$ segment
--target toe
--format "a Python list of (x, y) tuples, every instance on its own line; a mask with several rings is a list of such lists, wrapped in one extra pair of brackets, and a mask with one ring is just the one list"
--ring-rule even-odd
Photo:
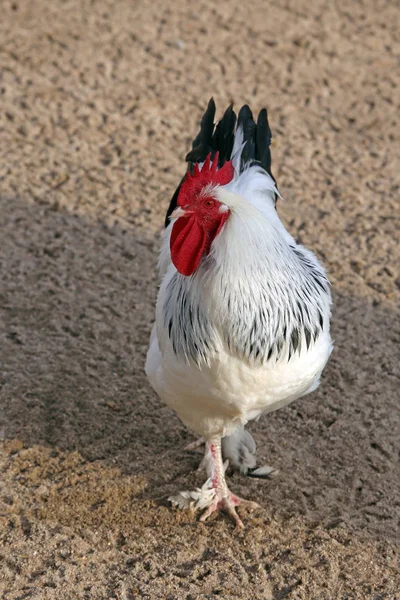
[(236, 511), (234, 503), (228, 498), (224, 498), (217, 503), (215, 502), (206, 509), (200, 518), (200, 522), (204, 522), (210, 517), (213, 512), (220, 511), (224, 511), (231, 519), (234, 522), (237, 529), (243, 529), (244, 525), (242, 521)]
[(200, 438), (184, 446), (184, 451), (191, 451), (199, 449), (201, 446), (205, 444), (205, 441), (203, 437)]
[(253, 501), (247, 500), (240, 498), (240, 505), (252, 510), (260, 509), (261, 507), (258, 503)]
[(214, 503), (207, 508), (201, 516), (199, 520), (201, 521), (199, 522), (205, 522), (209, 517), (216, 509), (216, 507)]
[(235, 506), (230, 505), (226, 507), (225, 506), (225, 510), (229, 516), (233, 521), (235, 524), (237, 529), (243, 529), (244, 525), (242, 521), (236, 511), (234, 507)]

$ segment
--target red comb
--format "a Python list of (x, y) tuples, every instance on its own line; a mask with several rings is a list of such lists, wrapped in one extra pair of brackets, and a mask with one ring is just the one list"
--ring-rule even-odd
[(200, 192), (202, 188), (210, 184), (221, 185), (226, 185), (233, 179), (234, 173), (234, 168), (231, 161), (226, 161), (222, 167), (218, 170), (218, 159), (219, 153), (217, 152), (212, 162), (211, 159), (211, 153), (208, 154), (201, 170), (197, 162), (194, 166), (193, 175), (187, 172), (185, 179), (181, 186), (177, 202), (178, 206), (185, 206), (191, 203), (191, 199), (193, 195)]

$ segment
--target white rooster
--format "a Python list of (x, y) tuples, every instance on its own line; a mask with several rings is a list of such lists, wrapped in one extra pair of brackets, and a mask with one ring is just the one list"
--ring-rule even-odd
[(146, 373), (155, 391), (180, 417), (187, 426), (202, 436), (206, 442), (205, 463), (209, 478), (201, 490), (180, 493), (170, 499), (179, 506), (205, 509), (201, 517), (203, 521), (216, 510), (225, 510), (239, 527), (244, 527), (235, 507), (242, 503), (253, 507), (258, 505), (233, 495), (226, 484), (224, 458), (244, 473), (255, 474), (255, 443), (244, 427), (248, 421), (258, 418), (261, 413), (273, 411), (316, 389), (332, 349), (329, 327), (331, 295), (323, 267), (309, 250), (297, 244), (281, 223), (276, 210), (276, 201), (279, 195), (271, 170), (270, 135), (266, 109), (261, 110), (256, 123), (248, 106), (242, 106), (237, 119), (231, 105), (214, 128), (215, 106), (212, 98), (201, 122), (201, 128), (186, 159), (189, 164), (188, 171), (173, 197), (168, 211), (159, 264), (161, 280), (156, 309), (156, 322), (151, 336), (146, 365)]

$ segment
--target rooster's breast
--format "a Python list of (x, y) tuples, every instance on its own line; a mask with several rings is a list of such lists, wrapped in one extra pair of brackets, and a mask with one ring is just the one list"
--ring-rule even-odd
[(318, 386), (321, 373), (329, 357), (331, 350), (331, 343), (329, 335), (322, 335), (308, 351), (291, 358), (289, 362), (285, 360), (259, 365), (251, 364), (232, 354), (227, 349), (221, 348), (207, 364), (199, 365), (178, 359), (174, 352), (171, 342), (167, 342), (161, 354), (155, 333), (149, 350), (146, 368), (150, 381), (155, 390), (168, 406), (175, 410), (186, 425), (206, 438), (229, 435), (239, 424), (243, 424), (264, 412), (271, 412), (289, 403), (314, 389)]

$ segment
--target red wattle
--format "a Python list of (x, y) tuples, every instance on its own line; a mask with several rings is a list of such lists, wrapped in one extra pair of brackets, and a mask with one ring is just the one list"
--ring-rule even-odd
[(188, 217), (180, 217), (173, 226), (171, 234), (170, 243), (171, 259), (178, 272), (186, 276), (192, 275), (199, 265), (207, 244), (207, 235), (205, 230), (199, 223), (194, 214)]

